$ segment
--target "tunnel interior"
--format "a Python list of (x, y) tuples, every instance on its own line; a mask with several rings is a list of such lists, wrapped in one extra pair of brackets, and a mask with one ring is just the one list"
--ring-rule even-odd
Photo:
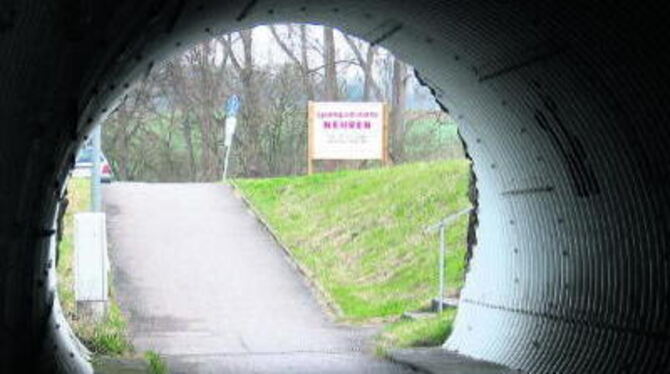
[(660, 2), (643, 6), (618, 2), (411, 1), (375, 0), (300, 1), (296, 0), (203, 1), (60, 1), (29, 1), (7, 1), (0, 10), (1, 117), (0, 165), (0, 372), (10, 372), (18, 367), (37, 367), (44, 372), (86, 372), (90, 370), (60, 314), (53, 279), (53, 223), (66, 176), (78, 146), (93, 124), (104, 120), (135, 81), (147, 75), (158, 61), (210, 35), (271, 23), (298, 22), (325, 24), (380, 45), (415, 66), (444, 109), (457, 120), (476, 178), (476, 208), (470, 240), (472, 256), (453, 333), (443, 347), (468, 356), (498, 363), (526, 372), (670, 373), (670, 226), (669, 222), (670, 133), (667, 127), (670, 111), (662, 99), (668, 96), (667, 24), (668, 6)]

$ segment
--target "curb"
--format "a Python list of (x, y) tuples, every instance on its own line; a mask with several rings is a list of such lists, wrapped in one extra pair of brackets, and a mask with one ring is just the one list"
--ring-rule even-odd
[(523, 372), (511, 369), (501, 365), (468, 357), (440, 347), (433, 347), (431, 348), (407, 348), (390, 350), (388, 353), (390, 360), (410, 367), (418, 372), (432, 374), (466, 373), (489, 374), (519, 374)]
[(303, 279), (314, 295), (319, 303), (325, 306), (325, 308), (330, 317), (334, 318), (343, 316), (342, 310), (339, 307), (330, 297), (326, 291), (317, 283), (311, 271), (303, 266), (296, 260), (288, 246), (282, 240), (258, 209), (252, 204), (235, 182), (234, 180), (228, 180), (228, 185), (232, 187), (235, 196), (242, 200), (247, 207), (254, 215), (257, 221), (261, 223), (262, 225), (282, 250), (284, 257), (291, 266), (301, 274)]

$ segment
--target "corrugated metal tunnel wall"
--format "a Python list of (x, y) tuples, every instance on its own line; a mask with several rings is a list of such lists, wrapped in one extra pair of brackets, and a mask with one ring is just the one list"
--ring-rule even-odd
[(476, 241), (454, 332), (445, 348), (537, 373), (670, 373), (670, 248), (669, 205), (670, 155), (668, 65), (668, 6), (662, 1), (651, 3), (556, 1), (508, 1), (344, 0), (152, 1), (4, 0), (0, 2), (0, 353), (0, 373), (20, 368), (86, 372), (87, 368), (58, 316), (53, 285), (53, 262), (49, 254), (53, 216), (75, 148), (92, 124), (110, 112), (128, 87), (162, 58), (212, 34), (269, 22), (302, 21), (329, 24), (389, 48), (416, 67), (441, 102), (458, 121), (476, 172), (478, 195)]

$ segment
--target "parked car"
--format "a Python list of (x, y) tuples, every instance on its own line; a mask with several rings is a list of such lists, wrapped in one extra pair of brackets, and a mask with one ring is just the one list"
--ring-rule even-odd
[[(79, 177), (91, 177), (91, 170), (93, 166), (93, 149), (90, 147), (83, 147), (80, 151), (76, 159), (74, 168), (72, 171), (72, 176)], [(100, 152), (100, 174), (102, 183), (111, 183), (114, 178), (111, 166), (102, 152)]]

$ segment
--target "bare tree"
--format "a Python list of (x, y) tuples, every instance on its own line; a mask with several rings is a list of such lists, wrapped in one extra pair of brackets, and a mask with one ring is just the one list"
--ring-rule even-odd
[(185, 100), (184, 77), (183, 69), (180, 59), (176, 59), (176, 61), (168, 60), (164, 68), (165, 73), (164, 86), (164, 97), (170, 98), (171, 107), (176, 108), (182, 113), (181, 117), (180, 126), (186, 147), (188, 159), (189, 180), (194, 181), (199, 180), (198, 173), (198, 164), (196, 157), (193, 140), (193, 133), (192, 122), (190, 118), (190, 112), (188, 108), (188, 104)]
[(293, 35), (293, 25), (287, 25), (288, 35), (285, 37), (280, 35), (276, 26), (268, 26), (277, 44), (291, 61), (294, 64), (298, 67), (301, 73), (301, 81), (308, 100), (312, 100), (314, 97), (314, 93), (312, 80), (307, 51), (308, 49), (306, 29), (306, 25), (302, 24), (300, 26), (300, 59), (297, 55), (295, 48), (289, 46), (286, 39), (290, 39)]
[[(377, 47), (371, 44), (358, 42), (354, 41), (352, 37), (348, 35), (344, 35), (344, 38), (357, 60), (359, 65), (363, 71), (364, 78), (363, 91), (363, 101), (369, 101), (373, 100), (373, 91), (374, 93), (374, 99), (378, 100), (382, 98), (382, 93), (373, 76), (373, 69), (375, 61), (375, 57), (377, 52)], [(362, 51), (363, 47), (362, 44), (368, 44), (364, 58)]]
[(406, 95), (406, 85), (408, 77), (407, 71), (407, 67), (403, 62), (394, 57), (393, 64), (392, 93), (391, 102), (390, 122), (391, 132), (391, 157), (393, 162), (400, 162), (404, 160), (405, 146), (404, 142), (406, 131), (404, 118)]
[[(301, 25), (269, 26), (274, 46), (267, 49), (268, 57), (278, 48), (287, 57), (279, 60), (254, 61), (254, 32), (248, 30), (203, 41), (190, 50), (158, 66), (128, 94), (123, 105), (111, 116), (103, 131), (107, 153), (119, 178), (123, 180), (178, 181), (211, 181), (220, 178), (222, 132), (224, 120), (223, 107), (227, 98), (234, 93), (241, 97), (242, 105), (231, 163), (231, 175), (248, 177), (299, 174), (306, 170), (306, 99), (338, 100), (352, 83), (347, 81), (352, 69), (361, 69), (363, 76), (362, 88), (363, 100), (383, 100), (391, 103), (391, 155), (395, 162), (453, 156), (457, 140), (451, 120), (435, 111), (406, 111), (405, 104), (410, 77), (407, 66), (380, 47), (371, 46), (358, 39), (340, 34), (332, 29)], [(367, 167), (367, 162), (339, 162), (340, 167)], [(333, 170), (337, 165), (334, 161), (319, 164), (321, 170)]]
[(149, 80), (142, 80), (135, 88), (133, 92), (125, 97), (124, 101), (110, 117), (108, 122), (116, 124), (113, 126), (104, 126), (104, 133), (106, 148), (119, 177), (125, 180), (135, 180), (138, 171), (141, 167), (144, 161), (140, 158), (134, 157), (133, 143), (144, 124), (144, 110), (149, 104), (153, 81)]
[(334, 37), (334, 30), (329, 27), (323, 27), (324, 51), (324, 64), (325, 68), (324, 83), (324, 99), (328, 101), (335, 101), (339, 98), (338, 91), (337, 75), (336, 64), (336, 53)]
[(241, 124), (240, 129), (242, 134), (239, 138), (243, 149), (242, 156), (240, 159), (247, 174), (253, 176), (257, 176), (262, 175), (263, 169), (261, 162), (261, 149), (260, 128), (262, 124), (262, 115), (261, 110), (262, 106), (259, 99), (259, 93), (255, 75), (255, 70), (253, 54), (253, 30), (249, 29), (238, 32), (242, 45), (242, 51), (243, 57), (241, 61), (234, 53), (232, 37), (230, 36), (219, 39), (228, 53), (233, 67), (237, 73), (239, 77), (242, 90), (242, 103)]

